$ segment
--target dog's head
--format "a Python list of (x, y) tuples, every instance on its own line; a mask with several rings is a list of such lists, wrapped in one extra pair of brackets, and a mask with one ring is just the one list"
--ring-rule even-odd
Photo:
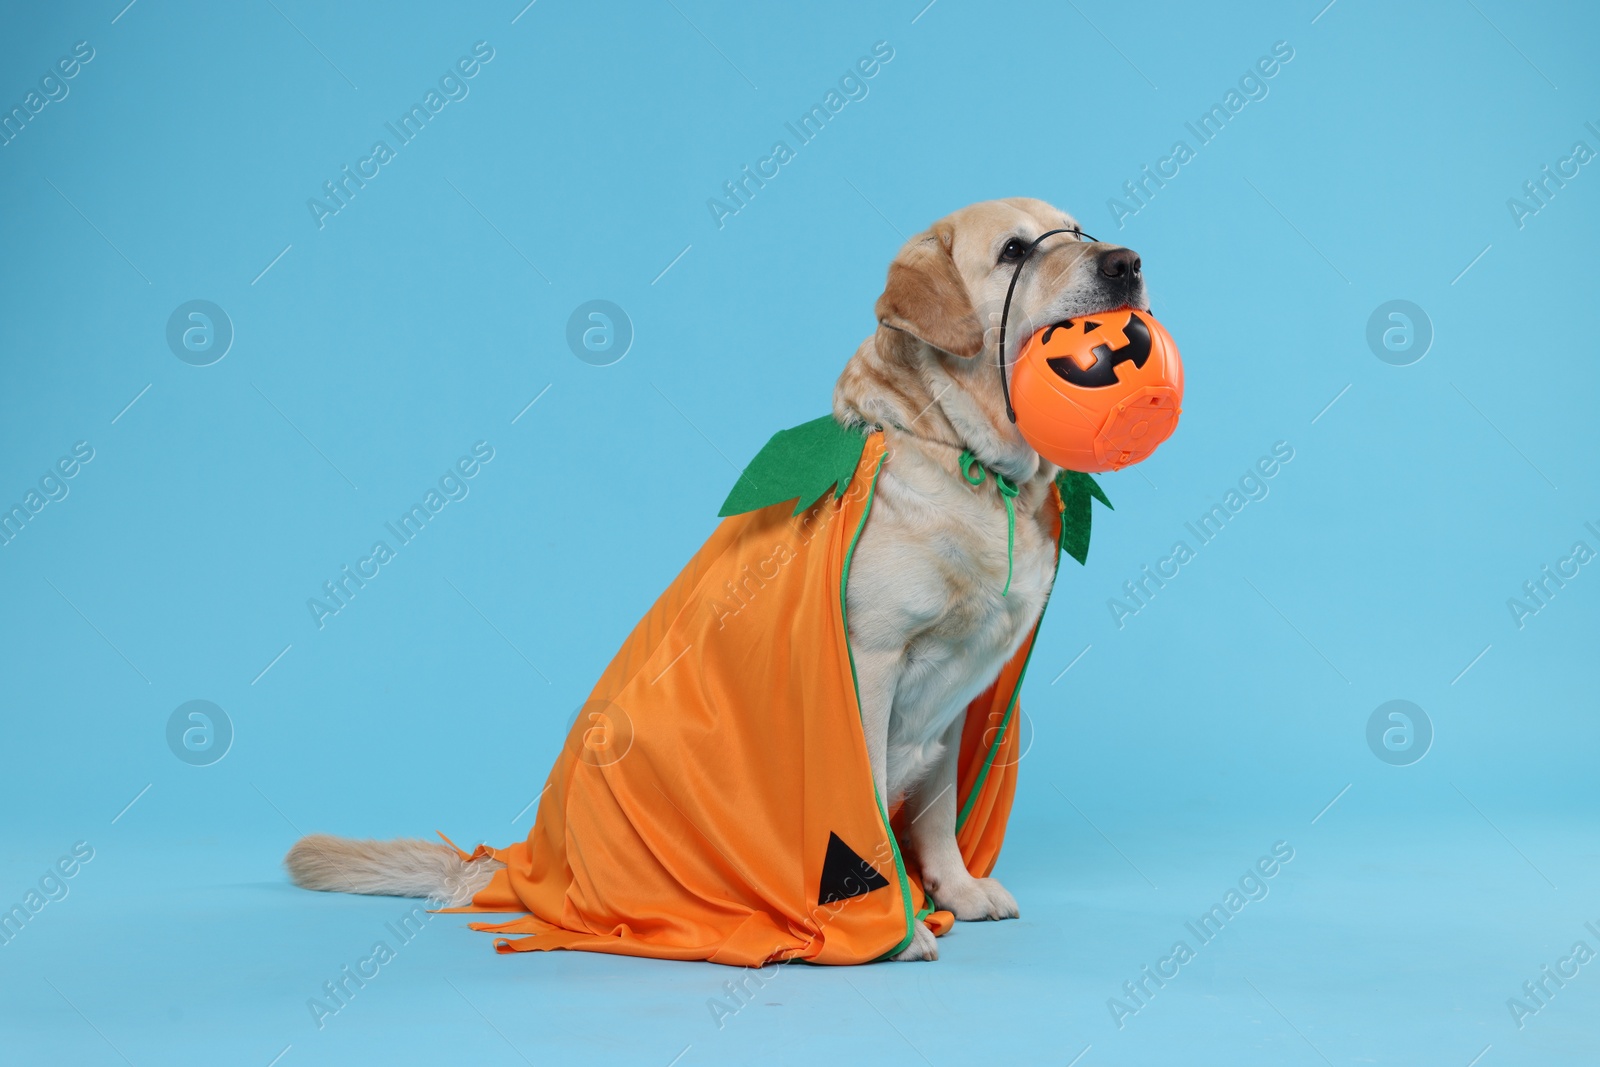
[[(1011, 476), (1032, 477), (1041, 462), (1007, 418), (996, 366), (1002, 308), (1019, 261), (1038, 237), (1051, 229), (1078, 229), (1072, 216), (1038, 199), (1012, 198), (973, 204), (942, 219), (904, 244), (890, 266), (886, 286), (875, 307), (880, 328), (873, 343), (877, 373), (854, 383), (842, 377), (840, 401), (872, 420), (904, 426), (907, 417), (919, 423), (912, 431), (948, 431), (987, 462)], [(1038, 329), (1061, 320), (1124, 306), (1149, 310), (1140, 257), (1126, 247), (1089, 241), (1069, 233), (1046, 238), (1025, 265), (1012, 296), (1004, 357), (1009, 372), (1020, 346)], [(865, 395), (875, 385), (937, 409), (947, 427), (885, 395)]]
[[(918, 338), (942, 352), (970, 360), (996, 345), (1001, 310), (1018, 262), (1039, 235), (1053, 229), (1079, 229), (1075, 218), (1038, 199), (1013, 198), (975, 204), (949, 215), (906, 243), (890, 266), (886, 287), (875, 306), (879, 323)], [(1123, 306), (1148, 307), (1140, 260), (1130, 249), (1062, 234), (1045, 239), (1024, 270), (1012, 299), (1007, 358), (1035, 330), (1058, 320)]]

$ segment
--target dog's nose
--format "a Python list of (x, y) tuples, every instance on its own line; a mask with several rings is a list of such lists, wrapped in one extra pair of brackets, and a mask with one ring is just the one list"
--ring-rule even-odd
[(1115, 247), (1101, 253), (1098, 262), (1099, 273), (1109, 278), (1127, 280), (1140, 277), (1141, 261), (1138, 255), (1130, 249), (1123, 247)]

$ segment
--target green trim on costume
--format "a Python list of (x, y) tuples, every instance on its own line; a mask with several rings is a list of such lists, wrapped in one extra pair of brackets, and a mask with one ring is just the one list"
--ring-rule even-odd
[(744, 468), (718, 513), (720, 518), (741, 514), (793, 500), (797, 503), (792, 514), (798, 515), (812, 506), (832, 488), (836, 499), (844, 495), (865, 448), (866, 436), (858, 430), (844, 428), (830, 415), (776, 433)]
[[(996, 732), (983, 766), (966, 801), (959, 812), (956, 825), (957, 834), (962, 829), (969, 816), (977, 798), (981, 794), (994, 759), (1011, 723), (1018, 704), (1022, 687), (1035, 647), (1038, 634), (1049, 600), (1048, 594), (1029, 640), (1028, 651), (1014, 687), (1000, 729)], [(1060, 555), (1056, 559), (1055, 576), (1059, 576)]]
[(1007, 597), (1012, 579), (1014, 567), (1015, 517), (1015, 499), (1020, 493), (1020, 487), (1008, 477), (996, 471), (989, 471), (970, 450), (964, 450), (958, 459), (959, 470), (967, 483), (975, 487), (984, 483), (987, 474), (992, 474), (994, 481), (1003, 503), (1007, 519), (1007, 558), (1008, 566), (1006, 580), (1000, 596)]
[[(862, 717), (858, 678), (849, 639), (847, 599), (847, 587), (850, 568), (857, 545), (871, 510), (876, 483), (888, 454), (886, 450), (878, 459), (863, 512), (844, 559), (839, 589), (840, 618), (845, 629), (846, 645), (852, 676), (852, 686), (857, 702), (858, 718)], [(889, 815), (874, 778), (873, 789), (887, 839), (890, 843), (901, 891), (906, 924), (905, 938), (884, 954), (879, 959), (891, 957), (904, 950), (913, 941), (916, 921), (913, 910), (908, 877)]]
[[(1062, 505), (1061, 516), (1060, 550), (1072, 556), (1081, 564), (1085, 563), (1088, 551), (1091, 520), (1092, 498), (1097, 498), (1109, 508), (1111, 503), (1096, 481), (1086, 473), (1062, 470), (1054, 480)], [(1028, 651), (1011, 696), (1000, 728), (996, 733), (976, 782), (959, 813), (956, 826), (957, 832), (964, 826), (978, 797), (982, 791), (994, 759), (1012, 721), (1049, 599), (1048, 594), (1028, 643)], [(1052, 595), (1059, 575), (1060, 556), (1058, 552), (1051, 588)]]

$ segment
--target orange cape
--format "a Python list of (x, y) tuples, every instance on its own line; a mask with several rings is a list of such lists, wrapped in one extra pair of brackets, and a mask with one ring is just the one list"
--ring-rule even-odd
[[(530, 836), (506, 848), (477, 848), (507, 864), (463, 911), (527, 913), (513, 922), (471, 924), (497, 936), (498, 952), (571, 949), (748, 966), (795, 958), (823, 964), (857, 964), (893, 955), (909, 943), (918, 920), (942, 935), (954, 917), (932, 908), (917, 876), (904, 865), (893, 828), (901, 822), (877, 794), (864, 739), (847, 633), (845, 591), (853, 550), (869, 513), (886, 452), (881, 431), (863, 437), (824, 418), (778, 435), (748, 469), (739, 486), (771, 495), (791, 490), (783, 468), (817, 474), (819, 454), (840, 472), (808, 506), (804, 486), (797, 509), (769, 505), (726, 517), (626, 639), (580, 711), (550, 774)], [(970, 872), (986, 877), (998, 858), (1015, 787), (1018, 758), (1017, 696), (1038, 626), (992, 684), (968, 706), (959, 755), (957, 839)], [(1065, 549), (1081, 559), (1087, 549), (1089, 494), (1105, 499), (1087, 475), (1065, 474), (1053, 488)]]

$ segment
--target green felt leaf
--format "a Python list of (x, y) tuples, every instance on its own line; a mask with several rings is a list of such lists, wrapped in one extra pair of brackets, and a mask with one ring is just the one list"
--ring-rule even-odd
[(843, 427), (830, 415), (776, 433), (746, 466), (718, 513), (722, 517), (740, 514), (792, 500), (797, 501), (793, 514), (801, 514), (833, 487), (836, 498), (844, 495), (865, 447), (866, 439), (863, 433)]
[(1092, 512), (1092, 498), (1097, 498), (1109, 508), (1113, 506), (1099, 485), (1088, 473), (1062, 470), (1056, 477), (1056, 484), (1063, 502), (1060, 548), (1082, 564), (1086, 563), (1090, 539)]

